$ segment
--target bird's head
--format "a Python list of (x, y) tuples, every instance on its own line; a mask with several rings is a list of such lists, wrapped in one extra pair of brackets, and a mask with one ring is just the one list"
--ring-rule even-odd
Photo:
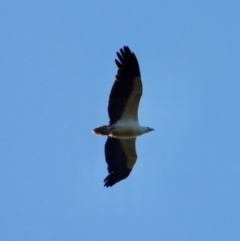
[(149, 128), (151, 127), (146, 127), (145, 129), (145, 133), (147, 133), (154, 130), (155, 129)]

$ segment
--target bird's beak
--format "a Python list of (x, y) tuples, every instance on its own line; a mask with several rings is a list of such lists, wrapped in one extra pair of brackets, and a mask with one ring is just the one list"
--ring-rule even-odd
[(154, 131), (154, 129), (150, 128), (150, 131)]

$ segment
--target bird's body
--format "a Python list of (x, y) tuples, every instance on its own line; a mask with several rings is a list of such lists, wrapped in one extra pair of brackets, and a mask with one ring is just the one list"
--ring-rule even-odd
[(148, 127), (143, 127), (139, 125), (138, 118), (138, 109), (139, 103), (142, 93), (142, 84), (140, 75), (140, 71), (137, 59), (134, 53), (132, 53), (128, 47), (125, 47), (117, 53), (119, 60), (115, 60), (118, 67), (117, 75), (110, 94), (108, 106), (109, 121), (109, 125), (104, 125), (96, 128), (92, 131), (98, 135), (107, 135), (108, 137), (105, 147), (105, 155), (108, 166), (109, 175), (104, 180), (106, 186), (112, 186), (117, 182), (127, 177), (130, 173), (136, 161), (137, 157), (135, 146), (136, 137), (153, 130)]
[(134, 138), (143, 134), (150, 131), (148, 127), (141, 127), (137, 121), (131, 120), (127, 120), (121, 119), (121, 120), (114, 124), (110, 126), (101, 126), (94, 129), (94, 133), (98, 135), (108, 135), (109, 137), (121, 139), (127, 139)]

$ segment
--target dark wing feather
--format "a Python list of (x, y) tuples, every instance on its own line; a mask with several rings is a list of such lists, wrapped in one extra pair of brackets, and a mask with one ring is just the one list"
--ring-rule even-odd
[(127, 101), (132, 92), (134, 84), (135, 77), (140, 77), (140, 71), (138, 62), (136, 57), (134, 53), (126, 46), (122, 49), (120, 49), (120, 53), (117, 51), (118, 60), (115, 60), (118, 70), (115, 81), (112, 88), (109, 98), (108, 107), (108, 111), (110, 122), (109, 120), (109, 125), (116, 123), (120, 119), (125, 107)]
[[(127, 148), (125, 148), (124, 150), (121, 142), (129, 141), (127, 140), (121, 140), (114, 138), (112, 138), (108, 137), (108, 138), (105, 145), (105, 153), (106, 161), (108, 165), (108, 170), (109, 174), (104, 180), (105, 184), (103, 184), (107, 187), (112, 186), (116, 183), (127, 177), (130, 173), (132, 169), (132, 168), (126, 166), (128, 165), (133, 166), (137, 158), (135, 150), (135, 139), (132, 139), (131, 144), (126, 143)], [(124, 151), (126, 149), (128, 150), (129, 145), (131, 149), (131, 151), (129, 151), (131, 157), (127, 157)]]

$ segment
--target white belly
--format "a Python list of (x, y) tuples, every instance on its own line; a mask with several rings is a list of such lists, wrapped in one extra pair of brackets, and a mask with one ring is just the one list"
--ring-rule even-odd
[(118, 139), (124, 138), (122, 139), (132, 138), (136, 137), (142, 134), (143, 134), (141, 126), (136, 122), (122, 122), (118, 123), (117, 121), (117, 123), (111, 126), (110, 129), (109, 136), (111, 137), (120, 138)]

